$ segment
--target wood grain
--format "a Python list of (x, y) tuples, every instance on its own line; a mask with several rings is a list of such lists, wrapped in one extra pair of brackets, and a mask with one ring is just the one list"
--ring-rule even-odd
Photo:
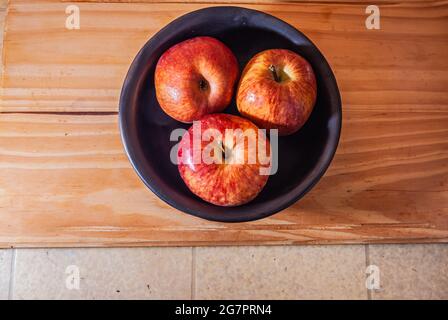
[[(0, 244), (4, 246), (123, 245), (163, 245), (277, 243), (342, 242), (437, 241), (446, 239), (448, 234), (446, 185), (448, 174), (448, 133), (445, 125), (448, 118), (447, 113), (366, 112), (354, 112), (344, 120), (346, 130), (338, 153), (329, 171), (314, 190), (301, 201), (279, 214), (267, 219), (251, 223), (231, 224), (212, 223), (180, 213), (162, 202), (142, 185), (123, 153), (116, 122), (116, 115), (95, 115), (3, 114), (0, 118), (0, 205), (1, 211)], [(399, 124), (417, 129), (414, 134), (400, 134), (394, 128)], [(381, 129), (382, 135), (378, 138), (371, 133)]]
[(420, 242), (446, 242), (448, 238), (448, 62), (448, 2), (385, 3), (381, 7), (381, 30), (367, 30), (364, 26), (365, 4), (345, 3), (306, 3), (273, 5), (257, 2), (244, 6), (269, 12), (296, 26), (315, 42), (328, 59), (336, 75), (343, 100), (343, 131), (337, 154), (327, 174), (304, 199), (273, 217), (250, 223), (228, 224), (209, 222), (183, 214), (166, 205), (143, 186), (124, 155), (117, 126), (118, 97), (124, 76), (134, 55), (147, 39), (175, 17), (209, 4), (155, 3), (81, 3), (81, 30), (69, 31), (64, 28), (66, 4), (56, 1), (14, 1), (9, 4), (4, 45), (0, 124), (0, 246), (121, 246), (328, 243)]
[[(148, 38), (173, 19), (189, 11), (208, 6), (207, 4), (173, 4), (79, 3), (82, 14), (81, 29), (70, 31), (65, 28), (65, 4), (52, 2), (19, 2), (13, 1), (10, 5), (4, 46), (3, 111), (117, 111), (117, 102), (123, 80), (132, 59)], [(448, 104), (446, 89), (448, 85), (448, 59), (444, 58), (448, 47), (448, 4), (428, 2), (425, 7), (420, 4), (386, 5), (381, 7), (381, 30), (367, 30), (364, 25), (364, 5), (334, 5), (324, 4), (302, 5), (255, 5), (247, 6), (271, 13), (298, 27), (318, 45), (333, 67), (342, 92), (345, 107), (376, 106), (403, 108), (423, 105), (435, 108)]]

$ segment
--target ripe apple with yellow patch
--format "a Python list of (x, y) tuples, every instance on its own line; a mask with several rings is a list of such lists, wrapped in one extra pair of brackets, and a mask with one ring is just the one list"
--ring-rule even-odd
[(231, 102), (232, 97), (239, 72), (238, 62), (231, 50), (219, 40), (211, 37), (195, 37), (177, 44), (167, 50), (160, 58), (156, 66), (155, 75), (155, 89), (157, 99), (162, 109), (170, 116), (179, 121), (187, 123), (198, 120), (204, 115), (223, 111)]
[(259, 53), (250, 60), (244, 69), (237, 90), (237, 106), (241, 115), (249, 119), (261, 128), (268, 129), (278, 129), (279, 135), (289, 135), (299, 130), (308, 119), (315, 105), (317, 92), (316, 80), (312, 67), (304, 58), (292, 51), (284, 49), (271, 49)]

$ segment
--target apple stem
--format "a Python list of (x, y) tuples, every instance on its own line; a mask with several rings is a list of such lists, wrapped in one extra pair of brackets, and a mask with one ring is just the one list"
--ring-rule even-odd
[(220, 141), (219, 146), (222, 152), (222, 155), (225, 159), (226, 154), (225, 149), (222, 142), (221, 143)]
[(269, 68), (269, 69), (272, 73), (275, 81), (277, 82), (281, 82), (279, 81), (281, 80), (274, 65), (270, 65)]
[(200, 89), (204, 91), (205, 90), (207, 89), (207, 81), (205, 79), (201, 79), (199, 83), (199, 85)]

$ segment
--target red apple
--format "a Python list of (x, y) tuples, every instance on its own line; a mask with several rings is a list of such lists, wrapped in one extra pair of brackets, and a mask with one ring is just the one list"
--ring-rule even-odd
[(219, 112), (225, 109), (231, 101), (236, 81), (239, 73), (237, 59), (228, 47), (218, 40), (211, 37), (196, 37), (177, 44), (170, 48), (160, 57), (155, 70), (155, 87), (157, 99), (162, 109), (171, 117), (182, 122), (191, 122), (198, 119), (207, 114)]
[(237, 92), (237, 107), (241, 114), (251, 120), (261, 128), (270, 129), (278, 129), (279, 135), (289, 135), (300, 129), (310, 116), (316, 101), (316, 80), (311, 65), (299, 55), (291, 51), (283, 49), (272, 49), (256, 54), (249, 62), (243, 71)]
[(255, 198), (263, 188), (268, 180), (271, 157), (270, 152), (270, 143), (262, 131), (250, 121), (240, 117), (227, 114), (214, 114), (206, 116), (199, 121), (195, 121), (193, 125), (183, 136), (179, 146), (177, 157), (180, 175), (190, 190), (204, 200), (213, 204), (223, 206), (237, 206), (248, 202)]

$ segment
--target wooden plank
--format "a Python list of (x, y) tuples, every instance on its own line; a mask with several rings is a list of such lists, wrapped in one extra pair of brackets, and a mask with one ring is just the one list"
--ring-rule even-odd
[(116, 115), (119, 92), (123, 78), (135, 53), (150, 36), (175, 17), (208, 4), (112, 3), (79, 3), (82, 14), (82, 30), (70, 31), (64, 29), (65, 5), (55, 1), (15, 1), (10, 2), (3, 60), (5, 64), (1, 97), (0, 112), (0, 247), (194, 245), (330, 243), (419, 242), (446, 242), (448, 237), (448, 61), (444, 56), (448, 48), (448, 2), (387, 3), (381, 6), (381, 30), (365, 30), (365, 6), (351, 3), (261, 4), (244, 5), (269, 12), (293, 24), (303, 31), (318, 45), (330, 62), (336, 74), (344, 103), (343, 128), (340, 146), (328, 173), (305, 198), (280, 214), (252, 223), (225, 224), (205, 221), (176, 211), (161, 201), (143, 186), (124, 155), (118, 132)]
[[(5, 111), (116, 111), (121, 85), (130, 63), (138, 50), (158, 30), (173, 19), (189, 11), (208, 6), (208, 4), (94, 3), (80, 3), (82, 21), (80, 30), (66, 30), (65, 25), (65, 3), (53, 2), (26, 2), (12, 1), (10, 5), (5, 39), (3, 88), (1, 109)], [(407, 3), (381, 6), (381, 30), (367, 30), (364, 25), (366, 6), (353, 4), (323, 4), (247, 5), (251, 7), (271, 13), (298, 27), (318, 45), (333, 67), (340, 86), (345, 107), (357, 106), (406, 108), (410, 105), (425, 105), (431, 108), (447, 105), (448, 63), (444, 53), (448, 51), (448, 4), (444, 2), (427, 2), (427, 5)]]
[[(339, 151), (329, 171), (317, 186), (301, 201), (281, 213), (263, 220), (249, 223), (229, 224), (210, 222), (181, 213), (168, 206), (145, 188), (132, 169), (123, 152), (118, 132), (116, 115), (24, 114), (0, 114), (0, 246), (85, 246), (249, 244), (396, 242), (435, 242), (448, 240), (448, 160), (448, 112), (355, 111), (345, 114), (343, 135)], [(414, 128), (411, 133), (405, 128)]]
[[(267, 4), (273, 4), (277, 5), (290, 4), (301, 4), (327, 3), (332, 4), (336, 3), (340, 5), (358, 3), (370, 5), (372, 2), (368, 0), (346, 0), (342, 1), (328, 0), (205, 0), (187, 0), (189, 1), (181, 0), (40, 0), (40, 2), (55, 2), (78, 3), (86, 2), (89, 3), (149, 3), (157, 4), (178, 3), (197, 3), (220, 4)], [(403, 5), (403, 2), (398, 0), (376, 0), (375, 4), (396, 4), (401, 2)], [(421, 3), (428, 0), (406, 0), (406, 2), (415, 3)], [(13, 0), (17, 3), (26, 3), (30, 0)], [(1, 0), (6, 1), (8, 0)]]

